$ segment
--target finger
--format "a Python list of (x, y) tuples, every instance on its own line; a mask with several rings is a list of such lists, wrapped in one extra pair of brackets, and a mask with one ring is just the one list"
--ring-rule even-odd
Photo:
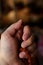
[(26, 58), (26, 53), (25, 52), (21, 52), (19, 55), (20, 58)]
[(16, 34), (16, 38), (21, 41), (22, 41), (22, 29), (20, 29), (20, 31), (19, 29), (17, 33)]
[(31, 54), (32, 53), (36, 50), (36, 44), (34, 42), (33, 44), (28, 47), (27, 46), (28, 52), (29, 50)]
[(36, 49), (32, 54), (31, 52), (31, 57), (34, 58), (38, 56), (38, 50)]
[(8, 28), (5, 32), (11, 35), (15, 34), (16, 30), (17, 30), (21, 27), (22, 23), (22, 20), (17, 21), (19, 22), (13, 24), (9, 27)]
[(29, 26), (25, 26), (23, 30), (23, 34), (22, 38), (23, 40), (27, 40), (29, 37), (31, 33), (30, 31), (30, 27)]
[(21, 45), (22, 48), (25, 48), (29, 46), (33, 43), (33, 38), (32, 40), (33, 36), (29, 36), (31, 37), (27, 40), (22, 42)]

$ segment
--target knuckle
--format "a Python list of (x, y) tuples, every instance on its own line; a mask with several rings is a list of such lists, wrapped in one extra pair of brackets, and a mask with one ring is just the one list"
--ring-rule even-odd
[(37, 56), (38, 55), (37, 50), (37, 48), (32, 54), (31, 52), (31, 56), (32, 58)]
[(35, 51), (36, 47), (36, 44), (34, 43), (27, 48), (31, 53)]

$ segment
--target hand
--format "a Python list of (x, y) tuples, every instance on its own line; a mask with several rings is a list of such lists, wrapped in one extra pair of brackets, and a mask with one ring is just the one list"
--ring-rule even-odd
[(22, 27), (22, 21), (21, 20), (19, 21), (18, 22), (11, 25), (6, 31), (2, 33), (1, 38), (1, 44), (0, 57), (0, 61), (1, 65), (25, 65), (20, 59), (18, 54), (19, 50), (18, 48), (20, 44), (20, 41), (19, 43), (22, 33), (21, 29)]
[[(26, 48), (27, 47), (30, 50), (30, 53), (34, 45), (34, 44), (32, 45), (32, 41), (34, 40), (32, 39), (32, 35), (30, 34), (30, 28), (28, 26), (24, 26), (24, 28), (22, 29), (22, 21), (21, 20), (18, 22), (11, 25), (4, 33), (2, 33), (2, 35), (1, 35), (1, 51), (0, 51), (0, 57), (2, 60), (1, 61), (3, 63), (2, 65), (6, 65), (6, 63), (7, 63), (7, 65), (9, 64), (9, 65), (25, 65), (25, 63), (23, 63), (20, 58), (26, 58), (25, 52), (22, 52), (19, 54), (19, 48), (18, 48), (21, 43), (21, 46), (22, 48)], [(23, 40), (23, 42), (20, 42), (21, 40)], [(28, 46), (30, 46), (28, 47)], [(19, 58), (19, 57), (21, 57)], [(5, 62), (7, 62), (5, 63)], [(31, 45), (32, 45), (32, 46)], [(3, 62), (4, 61), (4, 62)]]
[[(26, 51), (27, 49), (29, 53), (30, 52), (31, 57), (33, 65), (36, 61), (35, 58), (37, 57), (37, 53), (36, 42), (34, 40), (34, 35), (32, 33), (32, 31), (31, 31), (29, 26), (24, 26), (23, 31), (22, 40), (24, 41), (21, 43), (21, 47), (26, 49)], [(21, 53), (20, 51), (19, 57), (22, 58), (27, 58), (26, 53), (27, 52), (22, 51)], [(29, 58), (28, 59), (29, 61)]]

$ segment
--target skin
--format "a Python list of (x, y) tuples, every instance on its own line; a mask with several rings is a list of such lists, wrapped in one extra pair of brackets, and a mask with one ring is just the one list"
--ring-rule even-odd
[[(32, 35), (30, 35), (30, 30), (29, 26), (26, 26), (22, 27), (22, 23), (23, 25), (22, 20), (19, 20), (19, 21), (13, 24), (6, 29), (1, 35), (1, 39), (0, 52), (0, 65), (25, 65), (24, 61), (23, 63), (22, 60), (19, 58), (26, 58), (26, 53), (24, 52), (17, 53), (19, 52), (19, 47), (18, 49), (19, 43), (23, 49), (24, 48), (25, 48), (31, 44), (32, 44)], [(22, 42), (18, 42), (21, 40), (24, 40)], [(34, 43), (34, 42), (33, 41), (33, 43)], [(28, 43), (28, 44), (27, 45), (27, 43)], [(31, 50), (30, 49), (30, 51), (31, 51)]]
[[(7, 1), (9, 0), (4, 1), (6, 0), (4, 0), (3, 5), (5, 9), (4, 8), (4, 12), (1, 13), (4, 13), (0, 15), (3, 16), (1, 18), (2, 22), (1, 20), (1, 24), (5, 29), (6, 26), (18, 21), (20, 19), (22, 19), (24, 24), (30, 23), (28, 22), (31, 21), (33, 23), (37, 23), (38, 20), (42, 17), (43, 17), (43, 15), (41, 14), (37, 14), (32, 12), (34, 11), (29, 7), (26, 5), (28, 5), (34, 1), (35, 0), (28, 0), (30, 1), (26, 0), (14, 0), (16, 1), (12, 0)], [(38, 1), (34, 2), (37, 3), (37, 2)], [(21, 6), (20, 4), (21, 1)], [(20, 10), (19, 8), (20, 5)], [(19, 7), (18, 5), (19, 3)], [(37, 5), (37, 7), (38, 7), (38, 6)], [(10, 11), (10, 9), (11, 9), (11, 10)], [(15, 10), (16, 9), (18, 10)]]
[[(37, 19), (40, 19), (40, 17), (42, 17), (42, 15), (39, 14), (39, 15), (34, 14), (34, 13), (30, 12), (31, 11), (31, 9), (27, 7), (22, 8), (24, 9), (18, 10), (15, 12), (15, 10), (12, 10), (7, 13), (6, 13), (6, 15), (5, 14), (2, 14), (2, 20), (1, 23), (3, 27), (6, 27), (7, 26), (7, 24), (11, 24), (17, 21), (15, 21), (16, 19), (22, 19), (24, 24), (25, 23), (26, 25), (27, 21), (29, 22), (29, 20), (28, 19), (33, 20), (33, 21), (36, 20), (37, 21)], [(21, 34), (20, 35), (18, 34), (19, 33), (19, 31), (21, 32), (21, 29), (20, 30), (18, 30), (17, 34), (16, 34), (17, 39), (21, 40), (22, 37), (23, 42), (21, 42), (21, 47), (24, 48), (28, 47), (29, 51), (33, 51), (34, 50), (34, 42), (33, 45), (30, 45), (31, 43), (30, 43), (32, 39), (31, 39), (32, 35), (30, 37), (28, 36), (30, 34), (30, 28), (28, 26), (25, 26), (23, 27), (23, 31), (25, 32), (23, 33), (23, 35)], [(13, 59), (10, 60), (6, 60), (6, 59), (10, 59), (11, 56), (8, 53), (4, 52), (4, 50), (3, 50), (3, 53), (5, 53), (5, 55), (3, 57), (2, 52), (0, 52), (1, 54), (0, 54), (0, 62), (2, 63), (0, 65), (12, 65), (13, 64), (13, 65), (21, 65), (21, 64), (26, 65), (22, 63), (22, 61), (19, 59), (18, 60), (17, 59), (16, 60), (15, 59), (13, 60)], [(15, 7), (14, 4), (13, 0), (9, 0), (9, 2), (7, 1), (6, 4), (4, 4), (5, 5), (5, 8), (8, 6), (9, 6), (11, 9), (13, 9), (13, 7)], [(10, 36), (10, 38), (8, 38), (9, 36), (8, 36), (8, 33), (6, 31), (1, 34), (1, 39), (2, 39), (2, 37), (4, 37), (4, 40), (6, 38), (6, 33), (7, 33), (7, 39), (6, 40), (8, 42), (8, 39), (11, 44), (10, 38), (12, 37)], [(26, 58), (26, 55), (25, 52), (21, 52), (21, 53), (17, 54), (17, 56), (19, 56), (20, 58)], [(24, 3), (24, 6), (26, 5), (28, 0), (21, 0), (21, 2), (23, 2)], [(32, 58), (35, 56), (36, 53), (37, 53), (37, 50), (34, 51), (33, 54), (31, 54)], [(15, 44), (12, 45), (10, 46), (13, 46), (14, 45), (15, 46), (15, 44), (16, 44), (17, 48), (19, 47), (17, 45), (16, 43), (18, 43), (18, 42), (16, 42), (14, 40)], [(35, 31), (37, 31), (37, 29), (39, 30), (39, 28), (37, 28), (36, 30), (34, 29)], [(6, 54), (8, 54), (9, 55), (8, 58), (7, 57)], [(26, 31), (24, 31), (24, 27)], [(20, 0), (17, 0), (17, 1), (20, 1)], [(17, 15), (17, 18), (15, 17)], [(9, 47), (9, 44), (7, 43)], [(17, 53), (14, 49), (15, 52)], [(3, 45), (3, 43), (1, 43)], [(6, 5), (6, 4), (8, 4)], [(29, 29), (27, 30), (27, 29)], [(11, 31), (13, 31), (11, 30)], [(27, 44), (27, 43), (29, 43)], [(18, 50), (20, 50), (18, 49)], [(14, 58), (12, 57), (12, 58)], [(31, 1), (31, 0), (30, 0)], [(35, 2), (36, 3), (36, 2)], [(34, 23), (34, 22), (33, 22)], [(14, 25), (13, 25), (14, 26)], [(18, 25), (17, 25), (18, 26)], [(33, 27), (34, 28), (34, 27)], [(13, 32), (12, 32), (13, 33)], [(22, 35), (22, 36), (21, 35)], [(26, 35), (26, 36), (25, 35)], [(4, 42), (4, 41), (3, 41)], [(30, 45), (30, 46), (29, 46)], [(13, 48), (13, 47), (12, 47)], [(6, 50), (7, 50), (7, 49)], [(9, 49), (8, 49), (9, 50)], [(16, 55), (16, 54), (15, 54)], [(6, 56), (6, 57), (5, 57)], [(4, 60), (5, 59), (5, 60)], [(18, 62), (17, 62), (18, 61)]]

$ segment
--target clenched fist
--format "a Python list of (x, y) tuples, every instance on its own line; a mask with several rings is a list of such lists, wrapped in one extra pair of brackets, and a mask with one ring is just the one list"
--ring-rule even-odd
[[(33, 43), (32, 35), (30, 34), (30, 30), (28, 26), (25, 26), (24, 27), (22, 26), (22, 21), (20, 20), (17, 23), (12, 24), (11, 26), (6, 29), (6, 31), (1, 34), (1, 44), (0, 44), (0, 65), (27, 65), (28, 64), (23, 61), (20, 58), (26, 58), (26, 53), (25, 52), (19, 52), (20, 49), (20, 45), (22, 48), (28, 48), (29, 49), (29, 51), (33, 51), (33, 46), (35, 46), (35, 44)], [(33, 45), (32, 44), (33, 44)], [(32, 45), (32, 46), (31, 46)], [(29, 47), (30, 46), (30, 47)]]

